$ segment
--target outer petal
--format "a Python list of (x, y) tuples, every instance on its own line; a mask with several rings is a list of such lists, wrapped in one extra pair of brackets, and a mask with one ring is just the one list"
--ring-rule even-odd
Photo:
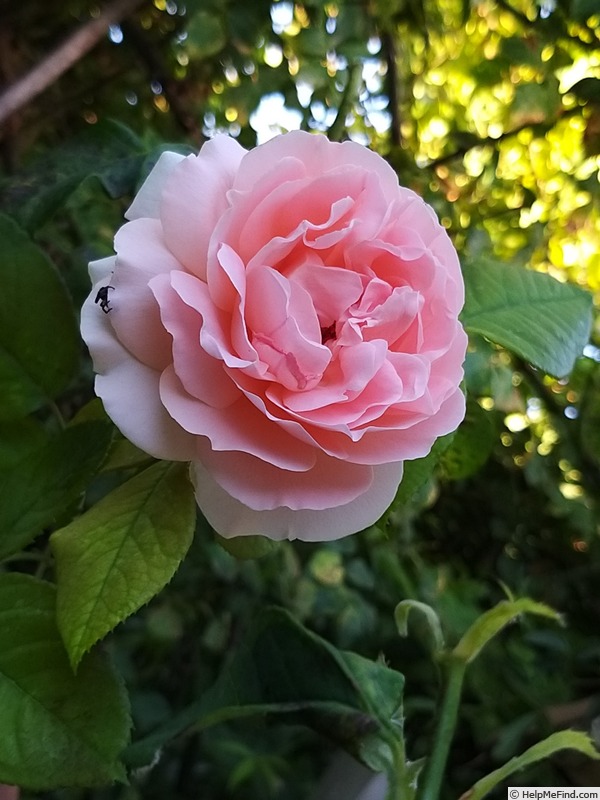
[(187, 269), (201, 278), (205, 278), (209, 241), (218, 220), (228, 206), (226, 194), (231, 187), (239, 165), (246, 152), (234, 139), (226, 136), (218, 136), (205, 144), (197, 156), (189, 156), (175, 166), (168, 176), (162, 195), (160, 214), (166, 243), (170, 250)]
[(167, 178), (177, 164), (186, 157), (170, 151), (165, 151), (160, 156), (157, 162), (142, 185), (125, 214), (126, 219), (131, 220), (146, 217), (158, 219), (160, 214), (161, 192)]
[(82, 337), (87, 345), (93, 360), (94, 372), (102, 373), (110, 369), (113, 364), (131, 356), (116, 340), (108, 314), (103, 313), (99, 306), (95, 304), (95, 298), (100, 287), (110, 284), (117, 256), (113, 256), (89, 263), (89, 272), (93, 282), (93, 287), (82, 308), (80, 325)]
[(312, 468), (303, 472), (291, 472), (242, 452), (218, 452), (208, 449), (200, 439), (198, 445), (199, 457), (216, 480), (226, 491), (249, 507), (258, 510), (271, 510), (283, 505), (294, 510), (310, 509), (319, 510), (344, 505), (368, 491), (373, 479), (373, 468), (369, 465), (359, 465), (329, 457), (321, 451), (315, 450), (315, 460)]
[(179, 264), (165, 246), (158, 220), (143, 218), (131, 222), (122, 227), (115, 237), (115, 246), (118, 254), (114, 277), (111, 281), (115, 288), (110, 294), (110, 301), (113, 308), (108, 317), (120, 341), (138, 359), (154, 369), (162, 369), (169, 363), (171, 352), (171, 339), (161, 323), (158, 306), (148, 283), (151, 278), (180, 268)]
[(156, 458), (183, 461), (191, 460), (194, 456), (195, 448), (195, 438), (182, 429), (170, 416), (160, 400), (159, 389), (160, 373), (133, 359), (128, 355), (127, 359), (110, 369), (106, 374), (97, 376), (95, 386), (96, 393), (102, 400), (107, 413), (127, 439), (143, 450)]
[(336, 169), (346, 169), (350, 166), (358, 166), (377, 175), (382, 189), (388, 200), (394, 200), (398, 191), (398, 178), (392, 168), (379, 156), (365, 147), (354, 142), (332, 143), (323, 135), (298, 131), (294, 131), (282, 136), (276, 137), (249, 152), (241, 166), (234, 185), (235, 189), (246, 190), (251, 189), (258, 179), (264, 175), (266, 170), (275, 169), (282, 158), (291, 157), (301, 160), (307, 167), (311, 176), (319, 176)]
[(112, 275), (116, 261), (116, 257), (114, 255), (90, 262), (88, 266), (88, 271), (93, 285), (100, 284)]
[(105, 314), (94, 302), (97, 290), (109, 280), (117, 257), (112, 257), (90, 263), (90, 273), (96, 282), (82, 309), (81, 318), (81, 332), (92, 356), (94, 369), (97, 374), (95, 386), (97, 395), (102, 399), (106, 412), (125, 436), (146, 452), (158, 458), (177, 460), (191, 460), (195, 453), (195, 437), (189, 435), (172, 419), (160, 401), (159, 389), (160, 373), (137, 361), (116, 337), (110, 318), (113, 313)]
[(347, 504), (322, 510), (292, 510), (283, 506), (269, 511), (254, 511), (229, 495), (213, 478), (198, 460), (192, 463), (192, 477), (195, 487), (197, 501), (210, 524), (224, 537), (258, 534), (275, 540), (298, 539), (305, 541), (330, 541), (355, 533), (374, 523), (386, 510), (392, 502), (402, 477), (403, 465), (399, 463), (375, 467), (373, 471), (373, 480), (368, 490)]

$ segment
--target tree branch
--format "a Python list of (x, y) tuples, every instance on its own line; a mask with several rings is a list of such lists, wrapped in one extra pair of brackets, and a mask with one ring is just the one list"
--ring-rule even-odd
[(401, 125), (400, 114), (400, 93), (398, 83), (398, 69), (396, 49), (396, 44), (393, 36), (390, 32), (385, 32), (381, 35), (382, 47), (384, 52), (387, 68), (387, 82), (389, 101), (388, 109), (391, 117), (390, 134), (392, 145), (398, 148), (402, 143)]
[(102, 39), (110, 25), (117, 23), (135, 10), (144, 0), (113, 0), (96, 18), (84, 23), (53, 51), (21, 78), (0, 95), (0, 124), (47, 88), (78, 61)]

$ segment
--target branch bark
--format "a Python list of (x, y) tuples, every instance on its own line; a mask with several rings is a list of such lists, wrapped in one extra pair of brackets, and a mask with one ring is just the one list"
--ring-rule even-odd
[(381, 36), (382, 46), (386, 61), (387, 69), (387, 81), (389, 100), (389, 110), (391, 117), (390, 134), (392, 146), (400, 147), (402, 143), (401, 123), (400, 114), (400, 105), (401, 101), (399, 87), (398, 65), (397, 60), (396, 45), (393, 34), (389, 32), (384, 32)]
[(117, 23), (131, 13), (142, 4), (143, 0), (115, 0), (106, 6), (96, 18), (84, 23), (53, 51), (21, 78), (0, 95), (0, 124), (46, 89), (96, 45), (106, 33), (109, 26)]

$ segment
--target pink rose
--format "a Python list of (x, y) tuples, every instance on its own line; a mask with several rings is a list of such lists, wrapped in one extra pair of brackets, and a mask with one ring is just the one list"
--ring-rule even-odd
[(376, 521), (391, 503), (402, 476), (404, 460), (426, 456), (436, 438), (455, 429), (464, 416), (464, 397), (459, 387), (467, 339), (458, 319), (465, 294), (456, 252), (430, 207), (411, 191), (398, 185), (396, 174), (381, 157), (353, 142), (331, 143), (323, 136), (293, 131), (247, 152), (232, 139), (220, 135), (204, 145), (196, 157), (164, 153), (137, 195), (115, 240), (116, 256), (89, 265), (94, 287), (82, 311), (82, 330), (97, 370), (96, 389), (112, 419), (127, 438), (156, 458), (190, 461), (198, 504), (213, 527), (222, 535), (263, 534), (275, 539), (330, 540), (353, 533)]

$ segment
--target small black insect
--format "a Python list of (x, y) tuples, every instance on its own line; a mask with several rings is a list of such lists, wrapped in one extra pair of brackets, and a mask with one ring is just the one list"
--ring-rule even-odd
[(98, 290), (95, 300), (95, 304), (100, 303), (100, 307), (104, 313), (108, 313), (111, 309), (109, 303), (108, 290), (116, 288), (110, 285), (102, 287)]

